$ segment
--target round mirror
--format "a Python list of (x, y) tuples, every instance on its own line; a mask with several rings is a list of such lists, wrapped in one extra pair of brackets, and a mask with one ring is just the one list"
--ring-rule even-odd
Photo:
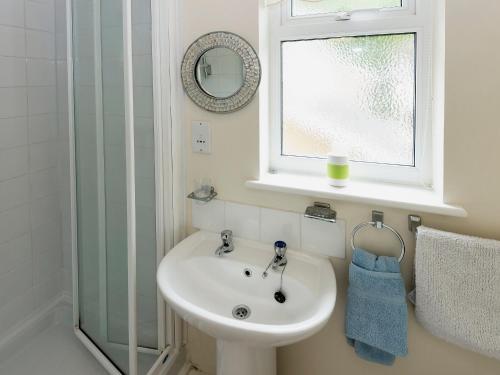
[(201, 89), (206, 93), (216, 98), (227, 98), (237, 93), (243, 85), (244, 81), (244, 74), (243, 61), (240, 55), (228, 48), (224, 47), (215, 47), (202, 54), (196, 65), (196, 80)]
[(258, 88), (261, 77), (261, 66), (256, 52), (250, 44), (234, 33), (218, 31), (203, 35), (192, 43), (187, 49), (182, 62), (181, 71), (182, 84), (187, 95), (199, 106), (209, 111), (217, 113), (226, 113), (238, 110), (250, 103)]

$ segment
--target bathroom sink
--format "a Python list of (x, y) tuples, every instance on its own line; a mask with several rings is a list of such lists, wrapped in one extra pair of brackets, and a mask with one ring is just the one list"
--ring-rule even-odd
[[(288, 262), (283, 274), (282, 291), (286, 298), (284, 303), (278, 302), (274, 296), (280, 288), (281, 272), (270, 270), (267, 277), (261, 276), (275, 252), (272, 245), (237, 238), (233, 240), (235, 250), (220, 257), (214, 253), (221, 244), (220, 234), (201, 231), (188, 237), (171, 250), (162, 261), (157, 272), (157, 281), (162, 295), (174, 310), (185, 320), (218, 340), (218, 374), (274, 374), (275, 360), (274, 347), (290, 344), (304, 339), (319, 331), (327, 322), (334, 308), (336, 297), (336, 282), (333, 269), (328, 259), (290, 250), (286, 254)], [(257, 354), (265, 368), (242, 369), (245, 358), (254, 358)], [(231, 362), (238, 362), (238, 369), (230, 369), (232, 363), (224, 363), (224, 353), (231, 356)]]

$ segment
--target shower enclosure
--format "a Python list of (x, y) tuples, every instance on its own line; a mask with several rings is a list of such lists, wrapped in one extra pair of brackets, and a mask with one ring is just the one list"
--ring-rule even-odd
[(169, 73), (170, 55), (168, 20), (172, 11), (167, 1), (153, 0), (67, 0), (69, 87), (70, 127), (72, 154), (72, 230), (73, 252), (74, 324), (77, 336), (112, 374), (155, 374), (175, 353), (180, 338), (174, 333), (179, 321), (163, 302), (156, 285), (156, 267), (164, 254), (174, 243), (173, 181), (171, 88), (165, 76)]

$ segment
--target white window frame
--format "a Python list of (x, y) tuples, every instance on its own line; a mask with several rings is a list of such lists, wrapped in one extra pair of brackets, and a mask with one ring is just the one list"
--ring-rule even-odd
[(397, 33), (416, 33), (416, 67), (415, 158), (415, 166), (403, 166), (362, 162), (351, 162), (351, 177), (355, 179), (406, 184), (418, 186), (433, 187), (432, 105), (432, 61), (433, 33), (432, 0), (403, 0), (402, 8), (392, 8), (376, 10), (363, 10), (350, 12), (350, 20), (338, 20), (339, 14), (326, 14), (302, 16), (291, 16), (291, 0), (284, 0), (278, 5), (270, 6), (267, 11), (269, 39), (268, 38), (269, 88), (269, 123), (268, 172), (273, 173), (283, 173), (325, 175), (325, 159), (296, 156), (285, 156), (281, 154), (282, 145), (281, 120), (282, 112), (281, 43), (288, 41), (350, 36), (392, 34)]

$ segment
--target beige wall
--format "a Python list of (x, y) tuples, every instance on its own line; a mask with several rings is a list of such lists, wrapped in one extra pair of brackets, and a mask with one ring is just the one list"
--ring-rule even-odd
[[(447, 200), (464, 206), (470, 214), (466, 220), (426, 214), (421, 214), (425, 224), (446, 230), (500, 239), (500, 226), (498, 218), (500, 211), (500, 119), (499, 114), (500, 104), (500, 2), (489, 0), (448, 0), (446, 12), (446, 43), (445, 174), (444, 189)], [(469, 352), (448, 344), (430, 335), (417, 325), (410, 310), (409, 355), (390, 368), (369, 364), (357, 358), (346, 344), (343, 334), (344, 303), (347, 280), (348, 259), (333, 261), (339, 284), (339, 299), (332, 318), (324, 330), (313, 337), (300, 343), (279, 349), (279, 375), (370, 374), (462, 374), (499, 375), (500, 362)], [(237, 113), (225, 115), (210, 114), (198, 108), (186, 97), (184, 101), (184, 124), (186, 131), (186, 149), (190, 147), (190, 123), (194, 120), (205, 120), (211, 122), (213, 135), (213, 154), (208, 156), (187, 152), (187, 187), (191, 187), (194, 178), (211, 177), (215, 184), (221, 199), (298, 212), (302, 212), (314, 199), (298, 196), (250, 190), (244, 187), (244, 181), (258, 177), (259, 157), (259, 104), (257, 98), (247, 107)], [(258, 48), (258, 0), (182, 0), (181, 33), (185, 47), (201, 34), (217, 30), (225, 30), (238, 33)], [(354, 225), (368, 218), (372, 209), (379, 208), (385, 211), (387, 221), (403, 234), (410, 250), (403, 264), (403, 272), (409, 286), (415, 242), (406, 227), (408, 211), (333, 201), (340, 217), (346, 220), (348, 234)], [(215, 370), (215, 347), (212, 339), (191, 328), (189, 332), (189, 349), (192, 360), (207, 372), (213, 374)], [(388, 238), (381, 238), (378, 246), (388, 252), (396, 252), (397, 244)]]

